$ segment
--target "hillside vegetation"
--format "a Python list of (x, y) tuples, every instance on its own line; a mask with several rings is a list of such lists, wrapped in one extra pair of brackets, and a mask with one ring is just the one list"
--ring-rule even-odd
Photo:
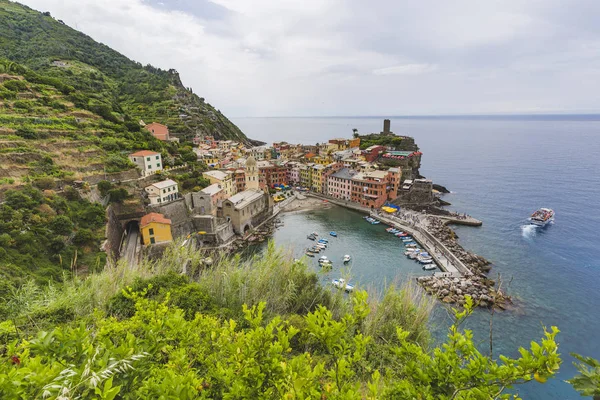
[(96, 112), (114, 123), (128, 118), (136, 122), (141, 119), (148, 123), (154, 121), (168, 125), (172, 132), (188, 138), (195, 133), (210, 134), (219, 139), (229, 139), (248, 142), (246, 136), (218, 110), (183, 86), (178, 74), (174, 69), (166, 71), (134, 62), (121, 54), (56, 20), (47, 12), (41, 13), (19, 4), (5, 0), (0, 1), (0, 57), (20, 63), (43, 75), (54, 78), (80, 92), (74, 102), (76, 106)]
[[(175, 242), (160, 261), (143, 263), (135, 270), (120, 265), (83, 280), (71, 280), (44, 288), (29, 284), (12, 292), (0, 313), (0, 333), (4, 362), (0, 363), (0, 393), (4, 398), (205, 399), (478, 399), (514, 398), (504, 391), (516, 384), (535, 380), (543, 382), (555, 373), (560, 363), (554, 328), (543, 333), (541, 340), (519, 350), (519, 358), (503, 357), (493, 358), (478, 351), (471, 332), (459, 327), (472, 310), (469, 301), (464, 311), (454, 311), (456, 320), (442, 345), (434, 346), (427, 333), (426, 325), (431, 307), (425, 299), (409, 287), (389, 288), (379, 301), (362, 290), (348, 296), (321, 286), (318, 278), (302, 261), (298, 262), (270, 245), (266, 253), (244, 262), (239, 257), (220, 259), (208, 270), (201, 265), (202, 255)], [(188, 276), (181, 275), (181, 260), (188, 260)]]

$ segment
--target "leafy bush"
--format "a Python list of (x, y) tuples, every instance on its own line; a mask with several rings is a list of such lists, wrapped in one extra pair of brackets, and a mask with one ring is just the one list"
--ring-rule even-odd
[(110, 202), (113, 203), (122, 203), (129, 195), (126, 189), (122, 188), (116, 188), (108, 191), (108, 195), (110, 196)]
[(27, 89), (27, 84), (25, 81), (19, 80), (10, 80), (3, 83), (3, 86), (7, 89), (12, 91), (17, 92), (23, 91)]
[(39, 178), (34, 180), (32, 185), (42, 190), (53, 189), (57, 186), (54, 179), (49, 177), (45, 177), (43, 178)]
[(98, 182), (97, 186), (99, 191), (102, 196), (106, 196), (108, 193), (110, 189), (112, 189), (113, 186), (109, 181), (103, 180), (99, 182)]

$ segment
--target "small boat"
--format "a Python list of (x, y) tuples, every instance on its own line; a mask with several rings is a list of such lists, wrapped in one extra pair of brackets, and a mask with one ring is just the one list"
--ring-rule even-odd
[(354, 286), (349, 284), (345, 282), (345, 279), (341, 278), (340, 279), (336, 279), (332, 281), (333, 286), (337, 287), (336, 288), (345, 290), (346, 292), (350, 292), (354, 290)]
[(553, 210), (548, 208), (540, 208), (533, 213), (529, 219), (531, 224), (543, 227), (550, 223), (550, 222), (554, 221), (555, 214)]
[(346, 263), (350, 262), (351, 258), (351, 256), (349, 255), (344, 255), (343, 260), (344, 263)]
[(315, 236), (311, 234), (312, 235), (308, 235), (307, 238), (308, 239), (313, 241), (317, 238)]
[(417, 243), (413, 242), (407, 242), (409, 243), (404, 243), (404, 246), (408, 248), (416, 248), (418, 246)]
[(404, 255), (409, 256), (415, 253), (418, 253), (419, 251), (419, 249), (410, 249), (406, 251), (405, 250)]
[(371, 224), (376, 225), (376, 224), (380, 224), (380, 221), (376, 220), (375, 220), (371, 222)]
[(433, 270), (437, 268), (437, 265), (432, 263), (433, 264), (427, 264), (423, 266), (423, 269), (428, 271)]
[(337, 233), (335, 231), (331, 231), (329, 234), (331, 235), (329, 236), (336, 237), (337, 237)]
[(311, 235), (316, 236), (314, 237), (319, 236), (317, 232), (312, 232)]
[(411, 259), (417, 259), (418, 255), (418, 252), (414, 252), (410, 254), (407, 256)]
[(389, 233), (396, 233), (392, 231), (396, 230), (394, 229), (396, 228), (389, 227), (385, 229), (387, 230), (386, 231)]
[(403, 237), (401, 240), (404, 242), (409, 242), (413, 241), (413, 238), (409, 236), (405, 236), (407, 237)]
[(319, 262), (322, 262), (329, 261), (328, 257), (324, 255), (319, 258)]
[(328, 239), (322, 238), (318, 240), (318, 242), (323, 243), (328, 243)]
[(325, 250), (327, 247), (327, 245), (323, 244), (319, 244), (318, 243), (317, 248), (321, 250)]
[(408, 234), (404, 232), (399, 232), (401, 233), (396, 234), (396, 236), (401, 238), (410, 236)]
[(311, 252), (307, 251), (305, 254), (306, 256), (311, 257), (315, 257), (315, 255)]

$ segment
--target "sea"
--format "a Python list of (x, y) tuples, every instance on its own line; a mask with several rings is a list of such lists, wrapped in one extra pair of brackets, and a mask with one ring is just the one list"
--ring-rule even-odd
[[(354, 128), (363, 134), (382, 131), (382, 118), (390, 118), (393, 132), (414, 137), (423, 154), (420, 173), (452, 191), (443, 198), (452, 204), (447, 209), (469, 214), (483, 221), (482, 227), (454, 227), (462, 246), (492, 261), (493, 265), (490, 275), (496, 278), (500, 274), (503, 286), (515, 299), (515, 309), (493, 315), (493, 354), (518, 357), (518, 348), (542, 338), (544, 327), (557, 326), (561, 331), (557, 338), (563, 361), (558, 375), (544, 384), (532, 383), (517, 386), (515, 390), (525, 399), (581, 399), (565, 380), (575, 375), (572, 352), (600, 358), (600, 115), (521, 115), (515, 116), (268, 118), (238, 118), (233, 120), (249, 137), (270, 143), (276, 141), (311, 144), (339, 137), (351, 138)], [(338, 207), (283, 214), (281, 218), (284, 225), (274, 233), (274, 241), (299, 257), (310, 243), (305, 236), (314, 230), (325, 236), (334, 229), (338, 234), (337, 238), (329, 237), (330, 245), (325, 253), (334, 263), (334, 269), (322, 277), (324, 283), (340, 276), (348, 276), (354, 284), (375, 290), (396, 281), (402, 282), (424, 273), (416, 263), (407, 259), (398, 240), (385, 232), (385, 226), (367, 224), (359, 213)], [(490, 312), (478, 310), (468, 322), (482, 351), (489, 353)], [(436, 340), (443, 340), (451, 321), (448, 311), (440, 305), (435, 308), (430, 324)], [(530, 226), (526, 218), (539, 207), (550, 207), (556, 211), (555, 223), (543, 228)], [(344, 253), (352, 256), (352, 262), (345, 267), (341, 262)], [(309, 261), (318, 269), (315, 259)]]

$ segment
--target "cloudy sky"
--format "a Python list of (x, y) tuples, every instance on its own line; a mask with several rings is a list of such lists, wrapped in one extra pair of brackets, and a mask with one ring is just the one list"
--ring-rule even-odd
[(450, 114), (584, 112), (600, 112), (600, 0), (522, 0), (413, 0), (19, 0), (33, 8), (44, 11), (139, 62), (178, 70), (185, 84), (229, 116), (404, 115)]

